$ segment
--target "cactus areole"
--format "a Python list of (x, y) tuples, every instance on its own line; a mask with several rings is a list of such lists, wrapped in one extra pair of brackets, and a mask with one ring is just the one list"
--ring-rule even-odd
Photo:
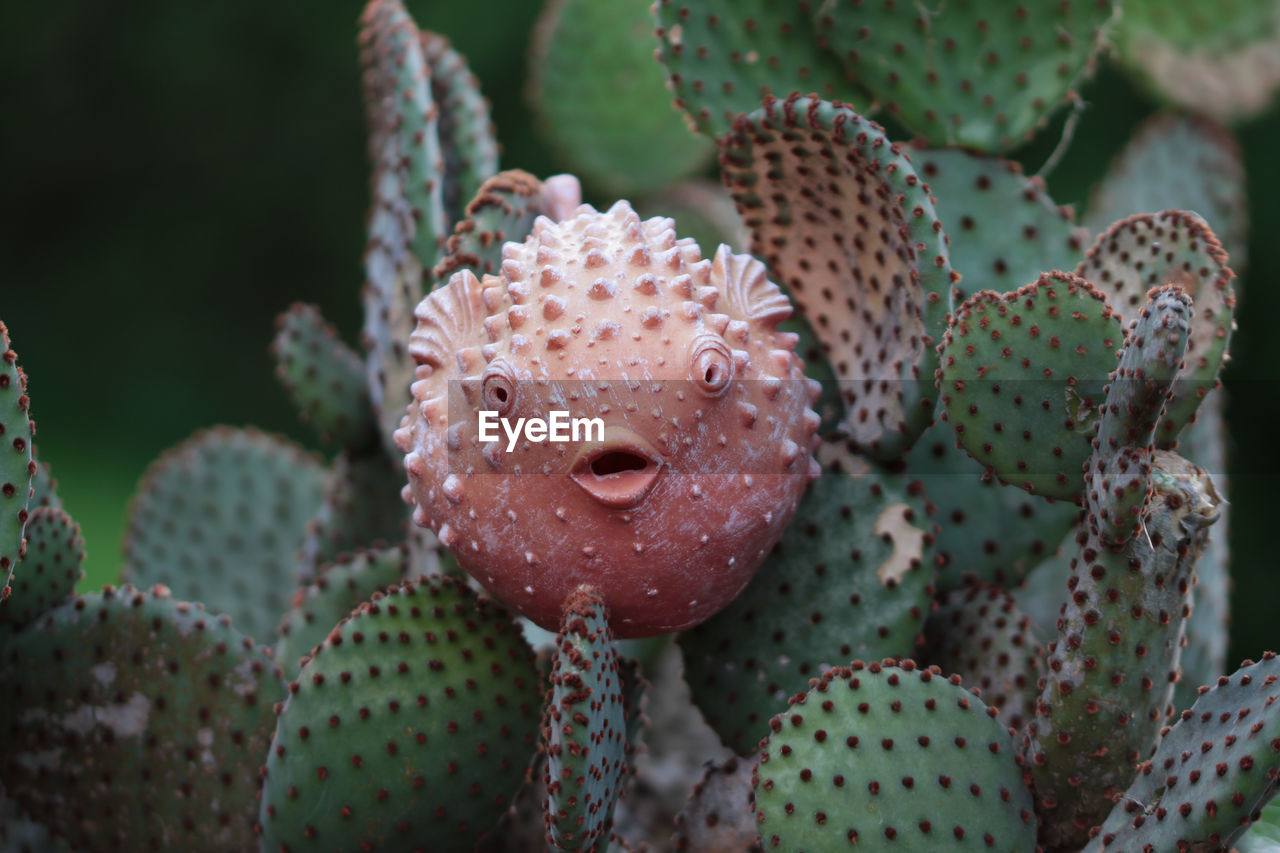
[[(558, 222), (540, 217), (526, 242), (505, 245), (500, 273), (479, 279), (464, 269), (420, 303), (409, 349), (418, 366), (411, 405), (396, 437), (409, 475), (406, 499), (415, 504), (414, 520), (434, 530), (462, 567), (502, 601), (545, 628), (557, 627), (565, 598), (583, 584), (599, 589), (619, 637), (647, 636), (689, 628), (719, 611), (744, 587), (789, 522), (804, 487), (819, 471), (811, 457), (819, 418), (811, 408), (818, 391), (794, 351), (796, 337), (775, 328), (793, 309), (757, 260), (721, 248), (708, 260), (691, 239), (677, 239), (672, 219), (641, 220), (624, 200), (603, 213), (584, 205)], [(525, 429), (513, 437), (510, 426), (555, 418), (563, 423), (596, 423), (561, 442)]]

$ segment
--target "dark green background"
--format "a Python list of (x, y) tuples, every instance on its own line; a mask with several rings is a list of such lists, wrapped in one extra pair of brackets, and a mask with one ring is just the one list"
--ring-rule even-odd
[[(201, 426), (254, 424), (311, 442), (276, 384), (267, 352), (274, 316), (294, 300), (314, 301), (352, 342), (360, 325), (361, 256), (368, 181), (355, 35), (358, 4), (298, 2), (7, 3), (0, 7), (0, 86), (3, 108), (0, 160), (6, 167), (0, 198), (0, 311), (28, 374), (42, 457), (52, 463), (66, 504), (87, 532), (91, 586), (115, 577), (127, 498), (148, 461)], [(1278, 529), (1275, 398), (1280, 368), (1265, 348), (1275, 344), (1280, 266), (1270, 242), (1280, 227), (1280, 110), (1238, 128), (1245, 149), (1253, 230), (1250, 269), (1228, 379), (1233, 440), (1231, 540), (1236, 557), (1234, 659), (1277, 647), (1275, 561), (1266, 538)], [(505, 165), (543, 175), (562, 168), (535, 135), (522, 95), (528, 34), (539, 4), (531, 0), (478, 3), (408, 2), (421, 26), (446, 33), (470, 60), (493, 104)], [(1083, 205), (1090, 185), (1154, 104), (1120, 75), (1107, 69), (1083, 93), (1089, 105), (1068, 155), (1048, 180), (1057, 201)], [(1015, 156), (1035, 172), (1057, 140), (1060, 121)]]

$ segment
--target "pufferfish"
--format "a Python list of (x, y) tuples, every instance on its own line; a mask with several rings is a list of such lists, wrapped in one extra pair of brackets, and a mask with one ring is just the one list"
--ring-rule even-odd
[[(641, 219), (625, 200), (603, 213), (584, 204), (558, 222), (539, 216), (525, 242), (505, 244), (499, 274), (480, 278), (462, 269), (419, 304), (408, 350), (417, 364), (412, 401), (396, 435), (409, 477), (405, 492), (417, 524), (432, 529), (462, 567), (494, 596), (545, 629), (557, 629), (567, 597), (583, 584), (597, 588), (608, 606), (613, 631), (620, 637), (648, 636), (690, 628), (724, 608), (747, 584), (787, 525), (808, 482), (820, 473), (812, 458), (819, 418), (812, 407), (819, 391), (794, 351), (797, 336), (776, 329), (793, 309), (759, 261), (722, 245), (708, 261), (691, 238), (678, 239), (671, 218)], [(547, 420), (560, 411), (560, 441), (537, 440), (544, 432), (510, 431), (520, 418)], [(579, 419), (584, 426), (574, 437), (567, 425)]]

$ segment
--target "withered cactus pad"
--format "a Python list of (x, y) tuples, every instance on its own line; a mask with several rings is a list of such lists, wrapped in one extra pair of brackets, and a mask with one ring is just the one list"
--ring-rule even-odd
[[(583, 583), (601, 590), (618, 636), (644, 636), (688, 628), (720, 610), (743, 588), (789, 521), (804, 487), (819, 471), (810, 458), (819, 417), (810, 409), (818, 391), (794, 351), (796, 338), (775, 328), (793, 309), (758, 261), (722, 247), (707, 261), (691, 239), (677, 239), (671, 219), (641, 220), (624, 200), (603, 214), (585, 205), (556, 222), (542, 216), (524, 244), (506, 244), (499, 274), (479, 279), (464, 269), (419, 304), (409, 350), (418, 365), (412, 403), (396, 437), (410, 478), (406, 498), (416, 504), (414, 520), (434, 530), (464, 568), (505, 603), (544, 627), (556, 628), (566, 595)], [(500, 426), (498, 441), (480, 441), (479, 411), (493, 411), (513, 427), (517, 418), (545, 418), (558, 409), (572, 418), (601, 418), (604, 435), (579, 433), (579, 441), (510, 441)]]

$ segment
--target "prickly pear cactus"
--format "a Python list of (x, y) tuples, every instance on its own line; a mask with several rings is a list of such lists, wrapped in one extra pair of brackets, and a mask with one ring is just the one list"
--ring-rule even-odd
[(0, 768), (4, 788), (30, 817), (66, 838), (76, 850), (169, 849), (245, 850), (253, 846), (257, 770), (270, 737), (271, 705), (285, 693), (273, 664), (249, 639), (198, 606), (170, 599), (163, 591), (143, 592), (128, 586), (70, 599), (6, 641), (0, 653), (0, 687), (7, 699), (7, 746)]
[(919, 669), (910, 660), (897, 664), (860, 663), (832, 669), (770, 721), (771, 733), (762, 744), (755, 780), (755, 808), (765, 849), (830, 850), (852, 847), (889, 851), (901, 849), (1029, 851), (1035, 845), (1036, 817), (1009, 734), (979, 698), (963, 688), (958, 677), (948, 679), (935, 669)]
[(528, 97), (534, 113), (536, 129), (585, 182), (619, 196), (650, 190), (699, 172), (713, 156), (715, 148), (709, 139), (690, 134), (671, 105), (662, 67), (653, 61), (653, 22), (649, 0), (600, 3), (595, 0), (556, 0), (545, 4), (534, 30), (529, 62)]
[[(881, 128), (842, 104), (794, 96), (783, 101), (768, 99), (761, 108), (739, 119), (722, 143), (723, 177), (752, 236), (752, 251), (763, 258), (811, 324), (840, 383), (846, 410), (841, 426), (861, 451), (880, 458), (897, 458), (932, 421), (936, 396), (931, 378), (937, 363), (936, 343), (943, 331), (953, 277), (943, 234), (928, 191), (903, 147), (890, 142)], [(812, 193), (802, 178), (816, 170), (832, 175), (823, 194)]]
[(1115, 8), (1110, 0), (1033, 0), (1010, 8), (972, 0), (926, 3), (865, 3), (861, 0), (826, 0), (811, 4), (818, 30), (848, 71), (904, 125), (937, 146), (951, 145), (991, 151), (1010, 148), (1047, 122), (1051, 112), (1074, 98), (1073, 91), (1091, 71), (1103, 32)]
[(315, 578), (295, 592), (293, 603), (285, 613), (278, 628), (279, 637), (274, 648), (275, 656), (290, 676), (296, 674), (298, 662), (326, 639), (333, 627), (365, 601), (410, 577), (409, 549), (403, 543), (400, 547), (352, 553), (320, 567)]
[(958, 309), (942, 343), (938, 383), (946, 417), (966, 451), (1006, 483), (1046, 497), (1072, 501), (1079, 500), (1083, 471), (1108, 375), (1115, 365), (1115, 352), (1124, 340), (1120, 321), (1101, 291), (1081, 277), (1057, 271), (1041, 275), (1036, 282), (1002, 295), (983, 290), (967, 299)]
[(527, 646), (507, 613), (450, 578), (424, 577), (374, 596), (333, 629), (300, 670), (280, 711), (265, 767), (260, 820), (264, 849), (299, 848), (312, 843), (331, 849), (353, 849), (365, 845), (387, 850), (413, 850), (432, 838), (433, 849), (468, 851), (494, 825), (521, 785), (535, 744), (540, 703), (538, 674)]
[(281, 614), (287, 609), (294, 571), (294, 557), (300, 545), (306, 522), (319, 507), (325, 473), (318, 460), (286, 440), (255, 431), (221, 428), (201, 432), (166, 453), (148, 469), (130, 506), (123, 578), (139, 585), (163, 584), (181, 599), (204, 602), (213, 612), (230, 614), (238, 629), (269, 643)]
[(1189, 301), (1183, 292), (1171, 287), (1155, 292), (1131, 328), (1105, 398), (1086, 478), (1086, 522), (1077, 537), (1079, 548), (1068, 584), (1070, 593), (1058, 621), (1058, 636), (1049, 648), (1034, 719), (1024, 729), (1023, 753), (1031, 772), (1042, 821), (1040, 840), (1050, 850), (1079, 848), (1110, 809), (1112, 800), (1131, 780), (1133, 767), (1155, 746), (1163, 719), (1171, 712), (1195, 563), (1203, 550), (1220, 501), (1208, 474), (1177, 456), (1153, 449), (1157, 423), (1187, 345)]
[(277, 318), (277, 333), (271, 347), (276, 360), (276, 374), (306, 421), (317, 431), (322, 441), (342, 445), (364, 444), (372, 437), (374, 426), (362, 359), (339, 339), (333, 327), (326, 323), (315, 306), (296, 302)]
[(747, 589), (719, 615), (678, 637), (694, 701), (725, 744), (744, 756), (754, 750), (770, 715), (827, 668), (858, 658), (910, 655), (923, 628), (933, 584), (932, 529), (919, 483), (906, 477), (882, 474), (835, 443), (819, 450), (825, 473), (806, 491), (793, 522)]
[(1199, 700), (1164, 732), (1155, 753), (1138, 767), (1135, 782), (1125, 791), (1087, 850), (1091, 853), (1127, 850), (1228, 849), (1258, 815), (1263, 805), (1277, 793), (1280, 774), (1280, 658), (1269, 652), (1257, 663), (1248, 661), (1232, 675), (1221, 677), (1214, 686), (1203, 688)]
[(653, 5), (659, 43), (657, 58), (666, 66), (676, 105), (698, 131), (716, 138), (729, 129), (738, 115), (755, 110), (766, 96), (783, 97), (792, 92), (813, 92), (824, 98), (855, 102), (865, 99), (835, 58), (820, 50), (804, 5), (778, 0), (722, 0), (694, 3), (683, 0), (658, 0)]
[(0, 645), (6, 637), (28, 625), (72, 594), (83, 573), (84, 543), (79, 527), (63, 509), (52, 507), (40, 507), (31, 512), (26, 526), (27, 550), (14, 579), (12, 596), (0, 602)]
[(626, 688), (615, 641), (609, 628), (606, 607), (598, 592), (583, 586), (566, 602), (564, 620), (551, 661), (550, 679), (551, 687), (542, 727), (546, 758), (543, 775), (546, 797), (544, 808), (548, 845), (556, 851), (590, 851), (603, 848), (613, 825), (613, 815), (628, 769), (632, 747), (628, 739)]
[(23, 554), (23, 529), (26, 523), (31, 481), (36, 469), (32, 454), (34, 426), (28, 414), (29, 400), (26, 391), (26, 375), (17, 364), (17, 355), (10, 346), (7, 328), (0, 322), (0, 444), (0, 582), (0, 599), (9, 596), (9, 582), (15, 567)]
[(1155, 214), (1139, 214), (1117, 222), (1101, 234), (1075, 272), (1097, 284), (1123, 319), (1131, 319), (1146, 302), (1150, 289), (1166, 285), (1178, 285), (1194, 300), (1195, 311), (1186, 345), (1186, 360), (1164, 412), (1158, 438), (1161, 447), (1172, 447), (1180, 431), (1193, 417), (1202, 399), (1216, 385), (1234, 326), (1235, 296), (1232, 285), (1234, 274), (1227, 265), (1227, 256), (1214, 234), (1200, 216), (1182, 211), (1165, 211)]

